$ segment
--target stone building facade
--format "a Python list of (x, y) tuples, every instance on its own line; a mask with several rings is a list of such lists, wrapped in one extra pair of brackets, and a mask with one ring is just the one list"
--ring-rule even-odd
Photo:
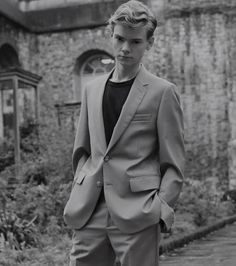
[[(236, 2), (232, 0), (213, 0), (209, 1), (203, 0), (146, 0), (145, 3), (149, 5), (159, 18), (160, 24), (155, 36), (156, 41), (154, 46), (145, 58), (144, 63), (153, 73), (174, 82), (180, 91), (184, 111), (187, 158), (186, 176), (191, 178), (202, 179), (209, 177), (217, 177), (221, 183), (227, 184), (230, 177), (231, 186), (236, 178), (235, 159), (233, 155), (231, 146), (236, 137)], [(112, 0), (95, 0), (91, 1), (69, 0), (51, 1), (51, 6), (45, 6), (44, 0), (22, 1), (10, 0), (11, 4), (0, 4), (0, 67), (5, 68), (6, 53), (17, 55), (11, 60), (19, 63), (24, 70), (29, 70), (43, 77), (39, 86), (42, 117), (50, 113), (58, 113), (55, 104), (59, 105), (65, 103), (70, 105), (81, 100), (82, 85), (86, 80), (109, 70), (113, 63), (112, 50), (105, 28), (106, 20), (114, 9), (121, 3), (126, 1)]]

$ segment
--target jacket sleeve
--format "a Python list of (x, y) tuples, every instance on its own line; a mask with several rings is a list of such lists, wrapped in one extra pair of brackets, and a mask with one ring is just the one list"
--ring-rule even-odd
[(90, 155), (91, 151), (90, 144), (90, 139), (88, 123), (88, 106), (87, 99), (86, 88), (84, 88), (83, 93), (81, 107), (79, 119), (76, 134), (74, 143), (74, 147), (72, 157), (72, 163), (73, 173), (76, 175), (75, 173), (80, 171), (80, 170), (83, 166), (87, 160)]
[(171, 85), (164, 90), (159, 108), (157, 123), (158, 135), (160, 170), (162, 179), (160, 187), (159, 196), (162, 202), (161, 219), (168, 230), (173, 222), (172, 220), (174, 216), (172, 207), (174, 206), (179, 196), (182, 187), (185, 157), (184, 140), (184, 135), (183, 114), (180, 102), (180, 98), (174, 85)]

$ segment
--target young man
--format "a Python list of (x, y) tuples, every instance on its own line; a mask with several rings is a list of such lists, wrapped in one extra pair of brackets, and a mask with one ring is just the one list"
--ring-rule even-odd
[(88, 84), (84, 91), (80, 116), (74, 147), (73, 158), (73, 167), (75, 174), (73, 188), (64, 212), (65, 221), (74, 231), (70, 265), (87, 266), (113, 266), (116, 258), (122, 266), (158, 266), (158, 246), (160, 238), (160, 228), (165, 231), (170, 229), (174, 219), (173, 207), (180, 193), (183, 178), (184, 156), (183, 121), (179, 98), (174, 85), (149, 73), (141, 63), (143, 56), (151, 47), (154, 41), (153, 34), (157, 24), (156, 19), (148, 8), (139, 1), (131, 0), (119, 7), (109, 21), (115, 59), (115, 66), (112, 72)]

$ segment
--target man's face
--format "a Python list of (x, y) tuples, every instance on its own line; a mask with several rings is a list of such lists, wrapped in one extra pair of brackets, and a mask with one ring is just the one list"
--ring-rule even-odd
[(115, 24), (112, 39), (113, 45), (116, 62), (124, 66), (134, 66), (138, 65), (141, 61), (145, 51), (150, 49), (153, 43), (153, 37), (147, 39), (147, 30), (146, 26), (136, 28), (132, 28), (126, 25), (120, 24)]

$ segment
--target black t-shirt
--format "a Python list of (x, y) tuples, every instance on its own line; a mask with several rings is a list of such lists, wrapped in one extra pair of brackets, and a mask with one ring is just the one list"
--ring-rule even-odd
[(121, 112), (123, 106), (128, 96), (130, 90), (135, 78), (132, 79), (124, 82), (113, 82), (109, 80), (107, 81), (103, 97), (103, 115), (105, 131), (107, 145), (109, 144), (114, 128), (117, 122)]

